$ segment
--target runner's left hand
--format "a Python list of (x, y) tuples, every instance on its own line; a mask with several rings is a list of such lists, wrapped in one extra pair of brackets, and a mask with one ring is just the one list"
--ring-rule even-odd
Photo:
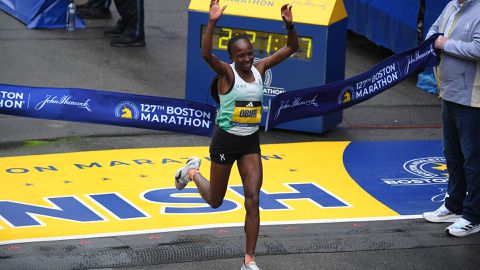
[(293, 21), (293, 15), (291, 11), (292, 7), (292, 5), (287, 3), (288, 4), (284, 4), (281, 8), (281, 16), (286, 25), (290, 25)]

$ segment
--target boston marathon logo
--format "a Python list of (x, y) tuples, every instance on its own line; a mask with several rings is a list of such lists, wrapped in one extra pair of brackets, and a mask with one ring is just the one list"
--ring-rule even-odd
[(269, 68), (265, 73), (265, 76), (263, 84), (263, 89), (264, 103), (263, 110), (264, 112), (268, 112), (269, 108), (268, 103), (269, 100), (274, 97), (285, 92), (286, 92), (285, 88), (271, 86), (272, 80), (273, 79), (272, 72)]
[(128, 101), (124, 101), (120, 103), (115, 107), (115, 115), (117, 118), (130, 119), (138, 119), (139, 117), (139, 111), (137, 107), (133, 102)]
[(418, 177), (419, 178), (406, 178), (386, 179), (382, 179), (385, 183), (391, 186), (407, 186), (424, 185), (428, 185), (447, 184), (448, 180), (448, 173), (445, 158), (443, 157), (426, 157), (424, 158), (419, 158), (410, 160), (404, 163), (403, 168), (406, 171)]
[[(285, 88), (271, 86), (273, 79), (273, 74), (271, 69), (269, 69), (265, 71), (265, 75), (263, 79), (263, 95), (264, 97), (263, 104), (265, 104), (262, 109), (264, 112), (268, 112), (269, 109), (268, 104), (270, 99), (282, 93), (286, 92)], [(259, 58), (255, 58), (254, 60), (254, 64), (261, 59)]]
[[(268, 100), (276, 96), (285, 92), (286, 92), (285, 88), (271, 86), (273, 78), (273, 75), (271, 69), (268, 69), (265, 73), (265, 77), (263, 81), (263, 86), (264, 104), (268, 104)], [(269, 108), (268, 105), (264, 105), (266, 106), (263, 106), (263, 111), (267, 112)]]
[(446, 161), (444, 157), (429, 157), (427, 158), (423, 158), (411, 160), (405, 163), (403, 167), (407, 171), (413, 174), (418, 176), (427, 178), (444, 177), (448, 176), (447, 170)]
[(347, 86), (346, 88), (342, 90), (338, 98), (338, 104), (345, 104), (350, 102), (351, 101), (353, 96), (354, 98), (355, 90), (352, 86)]
[(24, 98), (24, 94), (22, 93), (4, 91), (0, 91), (0, 108), (15, 109), (23, 109), (23, 107), (25, 103)]

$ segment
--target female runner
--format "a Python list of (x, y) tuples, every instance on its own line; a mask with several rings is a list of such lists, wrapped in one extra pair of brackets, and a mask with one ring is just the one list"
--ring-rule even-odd
[(288, 33), (286, 46), (269, 56), (254, 62), (253, 44), (246, 36), (238, 35), (231, 38), (228, 43), (227, 48), (232, 63), (224, 63), (212, 53), (212, 37), (214, 28), (227, 6), (219, 7), (219, 0), (212, 0), (210, 4), (209, 19), (202, 44), (202, 57), (217, 75), (216, 81), (212, 85), (217, 88), (220, 106), (216, 122), (216, 129), (210, 145), (211, 166), (210, 171), (210, 181), (204, 178), (199, 171), (201, 160), (196, 157), (190, 157), (185, 166), (177, 171), (175, 178), (176, 189), (183, 189), (190, 181), (194, 181), (202, 198), (213, 208), (217, 208), (222, 204), (227, 188), (230, 173), (234, 162), (237, 161), (237, 165), (244, 189), (246, 215), (244, 228), (246, 236), (246, 251), (241, 270), (254, 270), (259, 269), (254, 260), (254, 254), (260, 226), (259, 205), (259, 193), (263, 178), (261, 154), (259, 139), (259, 127), (261, 120), (263, 93), (263, 78), (266, 71), (286, 59), (298, 50), (298, 38), (293, 24), (292, 5), (286, 4), (281, 7), (281, 15)]

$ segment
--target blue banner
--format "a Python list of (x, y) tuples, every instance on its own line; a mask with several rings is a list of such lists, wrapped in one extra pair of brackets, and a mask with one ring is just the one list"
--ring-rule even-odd
[(389, 49), (396, 53), (405, 51), (418, 45), (417, 31), (420, 6), (421, 0), (343, 0), (348, 14), (348, 29), (366, 37), (373, 42)]
[(434, 48), (434, 42), (438, 35), (436, 33), (418, 47), (392, 56), (376, 65), (366, 72), (346, 80), (336, 82), (321, 86), (285, 92), (271, 99), (270, 103), (266, 130), (270, 129), (281, 123), (312, 117), (324, 115), (331, 112), (344, 109), (369, 99), (378, 94), (394, 86), (402, 81), (408, 76), (417, 72), (427, 67), (433, 66), (438, 64), (438, 54)]
[(103, 124), (187, 133), (196, 135), (209, 136), (213, 134), (216, 111), (214, 106), (197, 102), (177, 99), (101, 91), (69, 88), (48, 88), (17, 86), (0, 84), (0, 114), (47, 119)]

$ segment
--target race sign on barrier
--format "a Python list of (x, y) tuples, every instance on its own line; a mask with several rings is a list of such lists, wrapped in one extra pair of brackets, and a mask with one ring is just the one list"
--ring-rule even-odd
[(68, 88), (48, 88), (17, 86), (0, 84), (0, 114), (47, 119), (103, 124), (187, 133), (197, 135), (210, 136), (213, 132), (216, 110), (214, 106), (196, 102), (178, 99), (92, 90)]
[(380, 93), (394, 86), (402, 81), (408, 76), (413, 74), (427, 67), (438, 65), (438, 55), (434, 47), (434, 42), (439, 34), (433, 35), (418, 47), (392, 56), (374, 66), (366, 72), (346, 80), (340, 81), (322, 86), (308, 88), (282, 93), (270, 100), (270, 106), (266, 130), (285, 122), (323, 115), (335, 111), (342, 110), (367, 100)]

